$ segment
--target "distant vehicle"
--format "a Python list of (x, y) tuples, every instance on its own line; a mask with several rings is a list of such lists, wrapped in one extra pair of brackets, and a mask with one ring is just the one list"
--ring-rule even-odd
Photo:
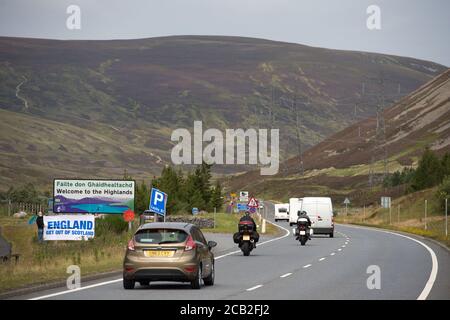
[(157, 222), (159, 218), (157, 214), (154, 212), (149, 210), (145, 210), (140, 216), (140, 225), (147, 224), (145, 223)]
[(238, 244), (244, 256), (249, 256), (251, 251), (256, 247), (256, 244), (259, 240), (259, 235), (255, 228), (257, 228), (252, 221), (246, 220), (240, 220), (238, 226), (238, 231), (233, 236), (233, 241)]
[(214, 263), (214, 255), (210, 250), (218, 244), (213, 241), (207, 242), (200, 229), (193, 224), (169, 222), (167, 223), (151, 223), (140, 226), (128, 244), (123, 265), (123, 288), (128, 289), (133, 289), (136, 281), (143, 285), (149, 285), (151, 281), (167, 281), (190, 282), (193, 289), (200, 289), (202, 281), (207, 286), (213, 285), (215, 276)]
[(300, 241), (301, 245), (304, 246), (312, 233), (311, 232), (307, 218), (301, 216), (301, 211), (297, 213), (299, 217), (297, 223), (297, 227), (295, 231), (296, 239)]
[(297, 224), (297, 220), (298, 218), (297, 213), (302, 210), (302, 199), (304, 198), (290, 198), (289, 201), (289, 225), (292, 226)]
[(280, 220), (284, 220), (289, 221), (289, 203), (286, 203), (282, 204), (275, 204), (275, 214), (274, 212), (275, 220), (276, 222)]
[(331, 237), (335, 236), (334, 235), (334, 229), (333, 208), (331, 198), (327, 197), (304, 197), (302, 201), (301, 208), (302, 211), (306, 211), (307, 215), (311, 219), (313, 232), (315, 234), (327, 234)]

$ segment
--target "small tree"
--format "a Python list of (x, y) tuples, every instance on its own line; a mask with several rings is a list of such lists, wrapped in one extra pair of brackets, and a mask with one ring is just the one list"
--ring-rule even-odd
[(441, 208), (445, 208), (445, 199), (449, 199), (450, 197), (450, 176), (446, 176), (443, 181), (440, 185), (439, 187), (436, 195), (439, 200), (439, 201)]
[(221, 210), (223, 205), (222, 198), (222, 189), (221, 185), (219, 181), (217, 181), (212, 191), (211, 202), (211, 206), (212, 208), (216, 208), (219, 212)]
[(441, 162), (434, 152), (433, 153), (428, 147), (424, 152), (421, 159), (420, 158), (419, 164), (414, 176), (412, 183), (412, 187), (414, 191), (416, 191), (435, 186), (439, 184), (443, 180), (442, 171), (442, 167)]
[(443, 176), (450, 176), (450, 152), (446, 152), (443, 157), (441, 161), (442, 173)]

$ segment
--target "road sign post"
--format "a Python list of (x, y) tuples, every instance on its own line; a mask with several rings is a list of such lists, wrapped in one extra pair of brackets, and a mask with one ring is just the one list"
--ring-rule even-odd
[(150, 200), (149, 209), (157, 214), (162, 215), (164, 219), (164, 223), (165, 222), (166, 212), (167, 196), (168, 198), (167, 194), (155, 188), (151, 188), (151, 195)]
[(350, 204), (350, 200), (346, 197), (344, 201), (345, 206), (346, 206), (345, 214), (347, 217), (348, 213), (348, 204)]

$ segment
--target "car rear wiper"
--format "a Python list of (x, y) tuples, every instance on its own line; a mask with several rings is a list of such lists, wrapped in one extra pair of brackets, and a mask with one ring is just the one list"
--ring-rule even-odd
[(179, 243), (179, 241), (169, 240), (165, 241), (164, 241), (157, 243), (159, 244), (174, 243)]

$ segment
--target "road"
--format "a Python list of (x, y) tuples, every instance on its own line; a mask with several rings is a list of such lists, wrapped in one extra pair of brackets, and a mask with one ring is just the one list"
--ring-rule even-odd
[[(170, 300), (179, 299), (233, 299), (239, 300), (284, 299), (450, 299), (450, 255), (448, 251), (432, 242), (419, 238), (366, 228), (341, 225), (336, 226), (335, 238), (316, 236), (303, 247), (293, 237), (287, 222), (279, 222), (278, 225), (284, 229), (283, 235), (275, 238), (263, 240), (249, 257), (245, 257), (234, 248), (216, 255), (216, 284), (211, 287), (203, 287), (199, 290), (192, 290), (188, 284), (172, 283), (153, 283), (149, 286), (141, 286), (137, 284), (135, 290), (123, 290), (121, 278), (112, 278), (83, 283), (79, 290), (54, 289), (14, 298), (19, 299), (162, 299)], [(367, 273), (368, 266), (378, 266), (380, 271), (380, 289), (369, 289), (366, 282), (372, 274)], [(265, 202), (270, 217), (273, 217), (273, 204)]]

